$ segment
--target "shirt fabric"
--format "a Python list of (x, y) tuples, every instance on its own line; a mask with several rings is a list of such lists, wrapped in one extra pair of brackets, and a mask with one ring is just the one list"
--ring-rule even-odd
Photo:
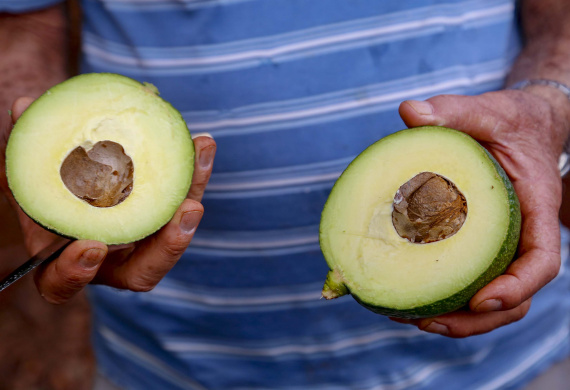
[[(192, 133), (209, 131), (219, 144), (213, 174), (204, 197), (205, 216), (191, 245), (177, 265), (152, 292), (141, 294), (97, 286), (89, 289), (95, 312), (94, 341), (100, 371), (114, 383), (125, 389), (483, 389), (516, 389), (569, 353), (570, 277), (565, 264), (557, 278), (535, 296), (531, 310), (523, 320), (484, 335), (463, 339), (449, 339), (393, 322), (361, 307), (350, 296), (327, 302), (319, 297), (328, 268), (318, 247), (318, 225), (323, 205), (336, 178), (356, 155), (379, 138), (405, 127), (396, 110), (404, 99), (422, 99), (442, 93), (477, 94), (501, 88), (509, 68), (520, 47), (515, 0), (377, 1), (373, 0), (84, 0), (82, 72), (114, 72), (157, 85), (163, 97), (180, 110)], [(24, 11), (44, 0), (0, 1), (0, 10)], [(563, 260), (567, 258), (568, 235), (563, 231)]]

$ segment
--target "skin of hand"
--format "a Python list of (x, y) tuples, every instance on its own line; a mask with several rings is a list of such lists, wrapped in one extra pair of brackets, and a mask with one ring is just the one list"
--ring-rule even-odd
[[(89, 283), (105, 284), (117, 288), (140, 292), (152, 290), (156, 285), (176, 263), (189, 245), (204, 212), (203, 207), (200, 202), (211, 174), (217, 143), (209, 136), (199, 136), (193, 139), (196, 151), (195, 166), (191, 187), (186, 200), (182, 203), (169, 223), (154, 234), (136, 243), (108, 247), (101, 242), (86, 240), (78, 240), (71, 243), (56, 260), (38, 268), (35, 277), (36, 285), (41, 295), (49, 302), (59, 304), (67, 301)], [(23, 213), (16, 203), (8, 188), (5, 173), (5, 147), (12, 125), (0, 127), (0, 186), (18, 213), (27, 248), (30, 254), (35, 254), (56, 239), (56, 235), (44, 229)], [(24, 97), (16, 100), (12, 107), (12, 119), (14, 123), (27, 107), (32, 103), (33, 99)]]
[[(462, 310), (433, 318), (410, 320), (392, 318), (396, 322), (412, 324), (425, 331), (458, 338), (485, 333), (523, 318), (529, 310), (532, 296), (557, 275), (561, 264), (560, 251), (560, 236), (558, 215), (561, 202), (562, 187), (557, 162), (568, 133), (570, 104), (560, 92), (542, 87), (523, 91), (505, 90), (474, 96), (441, 95), (422, 101), (406, 101), (401, 104), (399, 112), (407, 126), (439, 125), (457, 129), (470, 135), (490, 151), (509, 175), (521, 203), (522, 227), (517, 256), (505, 273), (480, 290), (470, 301), (468, 310)], [(560, 105), (553, 105), (550, 97), (557, 94), (556, 98), (564, 97)]]

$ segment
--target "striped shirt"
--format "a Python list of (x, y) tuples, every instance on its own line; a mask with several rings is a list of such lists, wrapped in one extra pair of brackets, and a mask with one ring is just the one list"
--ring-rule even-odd
[[(403, 99), (422, 99), (442, 93), (473, 94), (499, 89), (520, 46), (515, 0), (428, 0), (402, 1), (356, 0), (83, 0), (83, 72), (114, 72), (157, 85), (163, 97), (181, 111), (191, 132), (209, 131), (219, 144), (214, 171), (203, 202), (207, 212), (190, 247), (177, 265), (152, 292), (139, 294), (99, 286), (89, 289), (95, 312), (94, 338), (99, 368), (111, 381), (126, 389), (379, 389), (515, 389), (569, 353), (570, 275), (564, 267), (559, 276), (536, 296), (529, 314), (521, 321), (480, 336), (457, 340), (423, 332), (366, 311), (348, 296), (332, 301), (318, 299), (327, 267), (317, 244), (320, 212), (336, 178), (358, 153), (381, 137), (404, 127), (396, 109)], [(53, 0), (0, 0), (0, 10), (20, 12), (57, 2)], [(566, 260), (568, 236), (563, 232), (564, 256)]]

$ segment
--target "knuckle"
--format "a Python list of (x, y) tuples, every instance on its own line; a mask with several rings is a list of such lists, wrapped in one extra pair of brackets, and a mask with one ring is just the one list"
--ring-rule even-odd
[(62, 281), (62, 285), (66, 286), (69, 289), (78, 290), (84, 287), (91, 279), (90, 275), (86, 275), (79, 273), (67, 273), (60, 276)]
[(533, 300), (529, 299), (521, 304), (518, 308), (518, 312), (515, 321), (517, 321), (525, 317), (529, 311), (530, 310), (531, 302)]
[(161, 247), (161, 251), (166, 259), (178, 259), (182, 255), (189, 245), (189, 241), (186, 237), (182, 236), (178, 236), (176, 239)]
[(474, 331), (470, 329), (464, 329), (457, 327), (449, 326), (449, 332), (446, 336), (450, 338), (460, 339), (461, 338), (466, 338), (471, 336), (474, 335)]
[(549, 282), (553, 280), (559, 273), (560, 269), (560, 263), (557, 259), (557, 261), (551, 261), (547, 267), (546, 268), (546, 276), (547, 282)]
[(202, 195), (205, 191), (207, 185), (207, 181), (202, 181), (193, 183), (190, 189), (190, 194), (195, 197), (202, 196)]
[(205, 188), (211, 174), (207, 171), (198, 171), (193, 179), (191, 186), (191, 188), (198, 189), (203, 189)]
[(68, 301), (73, 295), (65, 295), (54, 293), (43, 293), (41, 294), (44, 300), (51, 304), (53, 304), (57, 305), (62, 304)]
[(518, 276), (509, 274), (507, 275), (502, 275), (505, 277), (505, 281), (509, 287), (506, 291), (503, 292), (500, 298), (502, 302), (502, 310), (510, 310), (518, 306), (525, 301), (530, 293), (529, 288)]
[(135, 277), (137, 278), (127, 279), (126, 285), (127, 289), (136, 292), (148, 292), (154, 289), (158, 283), (158, 281), (152, 281), (142, 277)]

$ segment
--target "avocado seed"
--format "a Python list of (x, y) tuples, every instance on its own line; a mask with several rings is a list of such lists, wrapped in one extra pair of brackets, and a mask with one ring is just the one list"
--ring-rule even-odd
[(467, 216), (467, 203), (465, 197), (451, 181), (437, 174), (430, 172), (422, 172), (403, 184), (396, 192), (393, 203), (392, 222), (398, 234), (413, 243), (430, 243), (445, 239), (457, 233), (462, 226)]
[(60, 175), (66, 187), (77, 197), (96, 207), (111, 207), (120, 203), (128, 197), (132, 190), (134, 169), (131, 158), (125, 154), (124, 148), (120, 144), (107, 140), (96, 143), (88, 152), (81, 145), (70, 152), (60, 167)]

